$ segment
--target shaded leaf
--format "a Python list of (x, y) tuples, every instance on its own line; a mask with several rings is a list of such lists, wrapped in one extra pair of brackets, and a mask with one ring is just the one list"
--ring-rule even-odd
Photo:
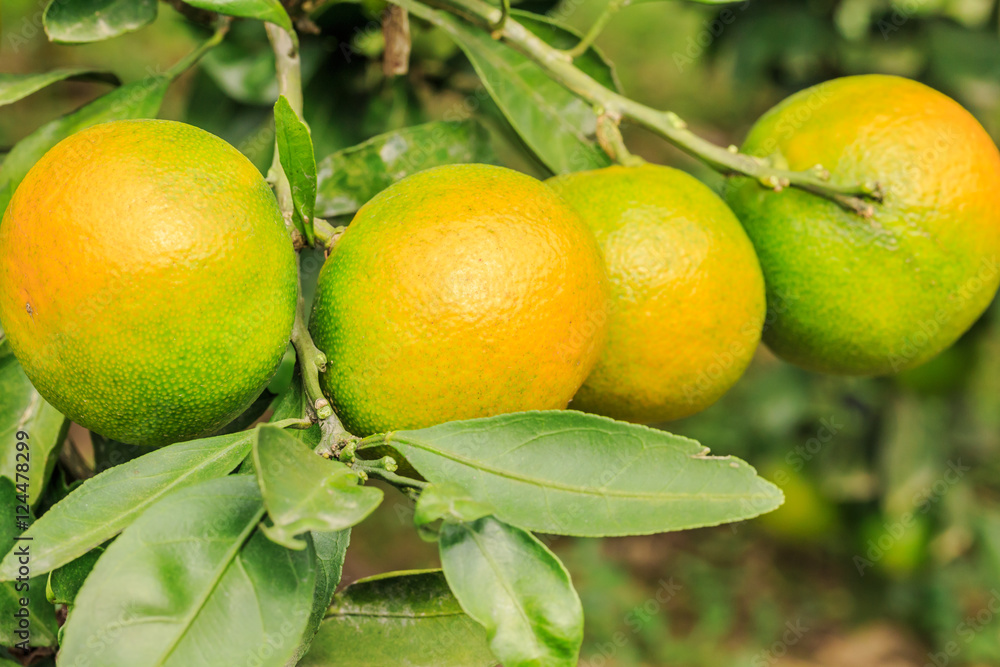
[(65, 43), (80, 43), (104, 40), (137, 30), (154, 21), (157, 15), (157, 0), (50, 0), (43, 13), (43, 23), (46, 33), (51, 41)]
[(330, 155), (319, 162), (319, 180), (316, 214), (321, 217), (331, 217), (353, 213), (374, 196), (395, 182), (414, 173), (436, 166), (460, 163), (492, 162), (494, 159), (486, 130), (476, 122), (466, 120), (453, 122), (433, 122), (379, 135), (355, 146)]
[(254, 457), (258, 480), (272, 525), (262, 526), (266, 535), (275, 542), (291, 549), (303, 549), (307, 544), (294, 536), (310, 531), (337, 531), (357, 524), (370, 514), (381, 502), (383, 494), (379, 488), (360, 486), (360, 477), (346, 465), (337, 461), (324, 459), (307, 448), (298, 440), (279, 427), (263, 425), (256, 429)]
[[(511, 16), (548, 44), (558, 49), (567, 50), (576, 46), (582, 37), (581, 33), (569, 26), (548, 16), (528, 11), (512, 9)], [(587, 51), (573, 59), (573, 64), (579, 69), (607, 88), (621, 92), (621, 86), (612, 64), (600, 50), (592, 45)]]
[[(0, 474), (18, 483), (27, 482), (29, 501), (34, 508), (41, 499), (43, 492), (57, 460), (60, 447), (65, 438), (68, 422), (65, 417), (43, 399), (33, 387), (12, 353), (8, 341), (0, 342)], [(18, 432), (26, 434), (25, 439), (19, 439)]]
[(392, 432), (371, 442), (391, 445), (430, 482), (458, 484), (477, 499), (492, 506), (499, 519), (533, 531), (590, 537), (656, 533), (718, 524), (746, 519), (776, 509), (783, 499), (780, 489), (758, 477), (748, 464), (732, 457), (710, 457), (707, 449), (695, 441), (658, 430), (573, 411), (541, 411), (448, 423), (420, 430)]
[(22, 99), (54, 83), (65, 80), (95, 81), (118, 85), (120, 82), (116, 76), (110, 72), (83, 68), (66, 68), (43, 73), (23, 74), (0, 73), (0, 106), (7, 105)]
[[(22, 642), (29, 641), (31, 647), (50, 647), (56, 644), (57, 625), (54, 606), (46, 600), (45, 592), (46, 580), (44, 576), (37, 576), (32, 560), (26, 566), (34, 576), (25, 582), (3, 582), (0, 587), (0, 645), (13, 647)], [(24, 546), (29, 549), (29, 559), (33, 558), (33, 544), (29, 541), (16, 542), (16, 538), (20, 532), (15, 521), (15, 516), (23, 516), (29, 523), (32, 519), (30, 511), (26, 514), (17, 508), (24, 505), (18, 501), (14, 483), (6, 477), (0, 477), (0, 510), (4, 519), (0, 522), (0, 549), (7, 551)], [(20, 603), (23, 598), (29, 599), (29, 604), (22, 608)], [(23, 617), (28, 628), (19, 626)]]
[[(180, 443), (159, 449), (139, 458), (112, 468), (86, 481), (51, 509), (30, 527), (25, 536), (32, 537), (32, 571), (37, 574), (45, 573), (70, 562), (116, 535), (133, 522), (159, 499), (179, 489), (210, 479), (228, 475), (252, 449), (252, 431), (234, 434)], [(9, 553), (0, 564), (0, 580), (9, 580), (16, 575), (16, 562)]]
[(492, 667), (498, 662), (489, 650), (484, 629), (465, 614), (450, 590), (440, 570), (388, 573), (356, 581), (335, 597), (310, 650), (299, 664), (300, 667), (396, 667), (403, 664), (413, 667)]
[(311, 136), (308, 128), (291, 107), (287, 99), (282, 94), (274, 107), (274, 113), (277, 145), (281, 166), (287, 177), (291, 188), (294, 210), (293, 223), (311, 246), (314, 242), (312, 219), (314, 215), (317, 190), (317, 168)]
[[(168, 496), (147, 511), (110, 545), (80, 589), (64, 629), (59, 662), (66, 664), (99, 664), (105, 667), (152, 665), (193, 667), (227, 665), (283, 665), (295, 651), (311, 609), (316, 573), (309, 551), (291, 552), (266, 539), (256, 528), (264, 512), (263, 502), (253, 476), (236, 475), (201, 483)], [(114, 637), (114, 641), (94, 641), (102, 637)]]
[(470, 60), (484, 86), (508, 120), (525, 142), (549, 169), (557, 174), (606, 167), (612, 162), (593, 138), (596, 131), (596, 116), (590, 105), (556, 82), (531, 60), (500, 40), (493, 39), (488, 32), (461, 19), (423, 5), (407, 3), (407, 9), (441, 28), (454, 39)]
[(46, 597), (51, 603), (56, 604), (72, 605), (83, 583), (104, 551), (104, 547), (97, 547), (69, 563), (49, 573), (46, 586)]
[(285, 29), (294, 37), (295, 33), (290, 18), (279, 0), (183, 0), (186, 4), (203, 9), (231, 16), (254, 19), (275, 24)]
[(45, 124), (15, 145), (0, 166), (0, 210), (5, 209), (14, 190), (30, 169), (50, 148), (63, 139), (90, 126), (113, 120), (154, 117), (157, 113), (170, 80), (167, 76), (153, 76), (122, 86), (67, 115)]
[(351, 529), (335, 532), (310, 532), (309, 537), (312, 543), (317, 573), (311, 614), (298, 649), (288, 664), (295, 664), (310, 649), (320, 625), (333, 598), (342, 575), (342, 571), (347, 549), (349, 545)]
[(235, 25), (226, 40), (210, 51), (206, 53), (201, 62), (201, 67), (224, 93), (230, 98), (246, 104), (273, 106), (279, 94), (275, 70), (275, 58), (273, 50), (267, 47), (267, 40), (260, 40), (258, 35), (254, 34), (255, 40), (242, 40), (232, 34), (237, 30)]
[(455, 522), (471, 522), (494, 513), (493, 509), (488, 505), (471, 497), (464, 489), (457, 485), (449, 483), (433, 484), (423, 488), (415, 505), (414, 522), (423, 537), (437, 540), (437, 535), (425, 530), (426, 526), (439, 520)]
[(583, 608), (568, 573), (556, 556), (531, 534), (488, 516), (473, 523), (444, 523), (439, 544), (443, 570), (450, 587), (466, 612), (485, 627), (492, 651), (502, 664), (512, 667), (520, 665), (575, 666), (583, 639)]

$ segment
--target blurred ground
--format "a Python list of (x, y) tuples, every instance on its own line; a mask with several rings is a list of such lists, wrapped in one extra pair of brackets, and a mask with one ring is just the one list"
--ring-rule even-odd
[[(715, 452), (746, 458), (786, 492), (787, 506), (763, 519), (733, 526), (645, 538), (552, 541), (571, 570), (586, 608), (587, 631), (582, 664), (592, 667), (630, 666), (713, 667), (1000, 667), (1000, 394), (1000, 307), (996, 305), (953, 349), (923, 367), (896, 378), (867, 380), (826, 377), (791, 368), (762, 349), (746, 377), (724, 400), (701, 415), (664, 427), (700, 440)], [(678, 112), (700, 133), (723, 144), (736, 143), (760, 113), (789, 93), (828, 78), (852, 73), (887, 72), (918, 78), (956, 98), (974, 112), (996, 139), (1000, 134), (1000, 20), (996, 0), (758, 0), (717, 8), (670, 2), (640, 3), (618, 14), (598, 43), (615, 63), (625, 91), (639, 100)], [(488, 123), (504, 163), (538, 175), (545, 173), (521, 148), (461, 57), (443, 36), (415, 25), (414, 60), (409, 77), (386, 83), (379, 73), (378, 1), (336, 3), (318, 19), (325, 33), (304, 43), (309, 118), (320, 156), (388, 129), (464, 109)], [(199, 124), (236, 144), (262, 167), (270, 161), (270, 62), (251, 26), (239, 26), (203, 72), (189, 74), (170, 90), (162, 116)], [(155, 26), (109, 42), (84, 47), (50, 46), (36, 26), (42, 0), (3, 0), (0, 10), (0, 70), (20, 72), (83, 64), (108, 67), (130, 82), (183, 56), (201, 35), (165, 5)], [(386, 570), (436, 566), (436, 552), (410, 529), (411, 506), (390, 489), (382, 509), (354, 532), (344, 582)], [(65, 82), (0, 111), (0, 153), (39, 125), (103, 92), (100, 85)], [(682, 166), (715, 186), (721, 179), (644, 132), (629, 128), (626, 136), (636, 152), (653, 161)], [(521, 6), (555, 14), (582, 29), (589, 25), (604, 0), (565, 0), (561, 6), (536, 1)]]

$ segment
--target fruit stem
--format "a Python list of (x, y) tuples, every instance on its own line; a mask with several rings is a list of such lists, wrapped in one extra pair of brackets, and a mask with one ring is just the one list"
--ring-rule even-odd
[[(264, 23), (265, 29), (275, 55), (279, 94), (284, 96), (297, 116), (302, 119), (303, 100), (301, 70), (301, 65), (298, 50), (291, 35), (284, 29), (271, 23)], [(272, 162), (267, 179), (275, 189), (275, 194), (287, 228), (296, 247), (306, 247), (306, 243), (294, 225), (294, 205), (290, 183), (282, 168), (276, 140)]]
[(335, 227), (325, 220), (318, 218), (313, 218), (313, 227), (315, 238), (320, 241), (324, 248), (329, 251), (347, 228), (343, 226)]
[(326, 370), (327, 356), (317, 348), (308, 330), (305, 315), (305, 303), (300, 290), (294, 323), (291, 337), (291, 341), (296, 350), (304, 390), (310, 406), (319, 421), (322, 434), (319, 446), (315, 449), (319, 452), (333, 452), (346, 442), (353, 442), (357, 438), (347, 431), (333, 409), (329, 401), (323, 393), (319, 380), (319, 373)]
[(232, 21), (232, 17), (222, 17), (219, 22), (213, 34), (190, 53), (184, 57), (167, 70), (166, 75), (170, 80), (173, 80), (196, 64), (207, 52), (216, 46), (223, 40), (229, 29)]
[(630, 153), (625, 144), (620, 129), (620, 119), (614, 117), (599, 109), (598, 113), (596, 132), (599, 143), (604, 151), (614, 160), (624, 166), (639, 166), (647, 162), (643, 159)]
[(562, 52), (572, 60), (583, 55), (592, 45), (610, 21), (613, 16), (623, 7), (628, 4), (627, 0), (609, 0), (602, 12), (588, 31), (574, 47)]
[[(552, 47), (510, 16), (496, 33), (499, 37), (538, 65), (555, 81), (614, 118), (627, 118), (659, 135), (681, 150), (699, 159), (712, 168), (727, 176), (741, 175), (755, 179), (762, 186), (776, 191), (793, 187), (830, 199), (849, 211), (868, 218), (875, 212), (868, 200), (878, 202), (882, 201), (882, 191), (877, 183), (838, 184), (830, 181), (827, 171), (817, 167), (800, 172), (777, 168), (767, 159), (738, 152), (735, 147), (725, 148), (714, 144), (691, 132), (684, 121), (673, 112), (656, 110), (626, 97), (604, 86), (576, 67), (565, 52)], [(424, 0), (488, 30), (498, 22), (502, 11), (480, 0)], [(442, 12), (417, 0), (398, 0), (397, 4), (449, 33), (454, 33), (455, 29)]]

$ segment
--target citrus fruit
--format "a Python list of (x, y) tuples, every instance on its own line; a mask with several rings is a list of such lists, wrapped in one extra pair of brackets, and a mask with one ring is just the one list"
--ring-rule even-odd
[(453, 165), (422, 171), (387, 188), (360, 209), (321, 270), (310, 326), (315, 342), (330, 360), (321, 379), (347, 429), (360, 435), (525, 410), (564, 408), (590, 371), (604, 341), (607, 300), (606, 279), (598, 245), (576, 213), (541, 182), (512, 170), (488, 165)]
[(883, 204), (874, 204), (874, 214), (868, 219), (831, 201), (800, 190), (769, 191), (747, 178), (734, 179), (727, 193), (728, 202), (741, 219), (757, 251), (765, 277), (769, 307), (773, 320), (764, 332), (764, 340), (777, 355), (806, 368), (829, 373), (860, 375), (888, 374), (919, 365), (952, 344), (977, 319), (991, 301), (1000, 281), (1000, 153), (978, 122), (955, 101), (919, 83), (899, 77), (872, 75), (841, 78), (797, 93), (767, 112), (752, 129), (742, 150), (758, 157), (771, 156), (792, 170), (805, 170), (821, 163), (838, 183), (877, 182), (885, 192)]
[(763, 277), (752, 247), (735, 216), (715, 193), (692, 176), (673, 168), (648, 165), (637, 167), (614, 167), (556, 177), (547, 182), (580, 212), (602, 246), (611, 285), (608, 341), (596, 366), (574, 399), (573, 408), (640, 423), (662, 422), (690, 415), (710, 406), (740, 378), (758, 346), (765, 310)]
[(156, 445), (192, 438), (219, 428), (243, 411), (265, 388), (289, 341), (297, 295), (297, 273), (294, 252), (272, 193), (256, 168), (227, 142), (197, 128), (177, 122), (144, 120), (105, 123), (77, 133), (57, 144), (32, 168), (16, 191), (0, 224), (0, 321), (25, 372), (42, 396), (73, 420), (109, 438), (128, 443)]

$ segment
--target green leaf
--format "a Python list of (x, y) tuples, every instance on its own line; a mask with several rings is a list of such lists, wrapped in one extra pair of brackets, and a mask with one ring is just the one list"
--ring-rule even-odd
[(104, 551), (104, 547), (97, 547), (69, 563), (49, 573), (46, 588), (46, 597), (51, 603), (56, 604), (72, 605), (83, 583)]
[(414, 173), (436, 166), (460, 163), (493, 162), (494, 158), (485, 129), (475, 121), (435, 122), (410, 127), (376, 136), (356, 146), (339, 151), (321, 160), (319, 164), (319, 182), (316, 209), (319, 217), (331, 217), (353, 213), (374, 196), (395, 182)]
[[(29, 541), (16, 541), (19, 531), (15, 520), (15, 516), (24, 516), (27, 521), (31, 521), (31, 513), (18, 512), (19, 506), (24, 507), (18, 500), (14, 483), (5, 477), (0, 477), (0, 510), (3, 518), (0, 522), (0, 549), (6, 551), (23, 547), (29, 549), (28, 562), (25, 566), (32, 577), (25, 582), (7, 582), (0, 584), (0, 640), (2, 646), (13, 647), (22, 642), (29, 641), (31, 647), (51, 647), (57, 643), (57, 625), (54, 606), (46, 600), (45, 591), (46, 580), (35, 570), (33, 559), (34, 553), (33, 544)], [(22, 613), (28, 628), (19, 627)], [(21, 599), (28, 599), (28, 604), (22, 608)]]
[(137, 30), (154, 21), (157, 16), (157, 0), (51, 0), (44, 10), (43, 23), (46, 33), (51, 41), (63, 43), (80, 43), (104, 40)]
[(530, 533), (488, 516), (470, 524), (444, 523), (439, 543), (442, 566), (449, 585), (466, 613), (485, 627), (492, 651), (502, 664), (511, 667), (530, 665), (549, 667), (572, 667), (576, 665), (583, 638), (583, 612), (581, 603), (567, 572), (558, 558)]
[(410, 11), (438, 26), (451, 36), (468, 57), (483, 84), (508, 120), (525, 142), (549, 169), (558, 174), (610, 166), (611, 161), (593, 138), (596, 131), (596, 116), (590, 105), (553, 80), (537, 65), (528, 58), (501, 41), (492, 38), (489, 32), (441, 11), (407, 3)]
[(45, 124), (15, 145), (0, 166), (0, 211), (5, 209), (14, 190), (37, 160), (59, 141), (90, 126), (113, 120), (155, 117), (170, 81), (167, 76), (153, 76), (122, 86), (67, 115)]
[(278, 427), (263, 424), (256, 429), (254, 457), (258, 480), (272, 525), (261, 527), (271, 540), (290, 549), (304, 549), (305, 542), (294, 537), (308, 531), (337, 531), (357, 524), (370, 514), (382, 501), (383, 493), (379, 488), (360, 486), (361, 478), (350, 468), (341, 462), (325, 459), (304, 446), (302, 442)]
[(33, 387), (12, 353), (8, 341), (0, 342), (0, 474), (18, 483), (27, 482), (29, 500), (33, 508), (40, 501), (45, 487), (54, 467), (69, 424), (65, 417), (43, 399)]
[[(108, 540), (133, 522), (159, 499), (179, 489), (210, 479), (227, 475), (251, 452), (253, 432), (234, 434), (180, 443), (159, 449), (139, 458), (107, 470), (88, 480), (52, 508), (29, 528), (25, 535), (32, 538), (32, 571), (40, 575), (66, 564)], [(9, 580), (16, 576), (17, 562), (9, 553), (0, 564), (0, 580)]]
[(151, 508), (110, 545), (80, 589), (64, 629), (59, 661), (64, 664), (88, 664), (109, 667), (144, 665), (191, 667), (227, 665), (284, 665), (294, 653), (311, 610), (316, 573), (309, 551), (291, 552), (269, 541), (256, 528), (265, 511), (255, 478), (243, 474), (203, 482), (168, 496)]
[(473, 497), (491, 505), (499, 519), (538, 532), (592, 537), (659, 533), (743, 520), (776, 509), (784, 499), (779, 488), (757, 476), (748, 464), (732, 457), (708, 457), (708, 450), (695, 441), (658, 430), (573, 411), (541, 411), (448, 423), (420, 430), (392, 432), (373, 444), (387, 444), (404, 456), (423, 477), (434, 483), (453, 482), (468, 491)]
[(440, 570), (388, 573), (360, 580), (345, 589), (335, 597), (310, 650), (298, 667), (395, 667), (402, 665), (433, 667), (492, 667), (498, 663), (490, 651), (484, 629), (464, 613), (450, 590)]
[(426, 526), (439, 520), (454, 522), (471, 522), (494, 513), (494, 509), (487, 504), (473, 498), (460, 486), (448, 483), (432, 484), (422, 490), (415, 506), (414, 522), (423, 537), (436, 542), (438, 536), (426, 530)]
[(310, 536), (314, 549), (317, 572), (312, 611), (302, 639), (296, 652), (288, 664), (298, 664), (298, 660), (309, 650), (327, 610), (331, 603), (342, 575), (342, 571), (347, 549), (349, 545), (351, 529), (335, 532), (311, 532)]
[[(569, 26), (547, 16), (528, 11), (512, 9), (511, 16), (552, 47), (562, 50), (568, 50), (577, 45), (582, 37), (581, 33)], [(573, 65), (607, 88), (622, 92), (622, 87), (612, 64), (600, 50), (592, 46), (585, 52), (573, 59)]]
[(231, 16), (254, 19), (275, 24), (286, 30), (295, 40), (295, 32), (290, 19), (287, 13), (279, 0), (184, 0), (185, 3), (195, 7)]
[(64, 80), (95, 81), (118, 85), (120, 82), (114, 74), (106, 71), (83, 68), (69, 68), (54, 70), (46, 73), (22, 74), (0, 73), (0, 107), (20, 100), (52, 84)]
[[(296, 368), (288, 389), (274, 401), (274, 409), (270, 421), (275, 422), (287, 419), (301, 419), (307, 415), (306, 399), (302, 388), (301, 375)], [(288, 432), (292, 437), (306, 444), (311, 448), (315, 448), (320, 442), (322, 435), (319, 424), (315, 424), (307, 429), (293, 429)]]
[(314, 214), (317, 191), (317, 169), (314, 151), (309, 129), (291, 107), (286, 97), (281, 94), (274, 107), (276, 139), (281, 165), (289, 181), (294, 207), (294, 224), (311, 246), (314, 242), (313, 226), (312, 221)]

